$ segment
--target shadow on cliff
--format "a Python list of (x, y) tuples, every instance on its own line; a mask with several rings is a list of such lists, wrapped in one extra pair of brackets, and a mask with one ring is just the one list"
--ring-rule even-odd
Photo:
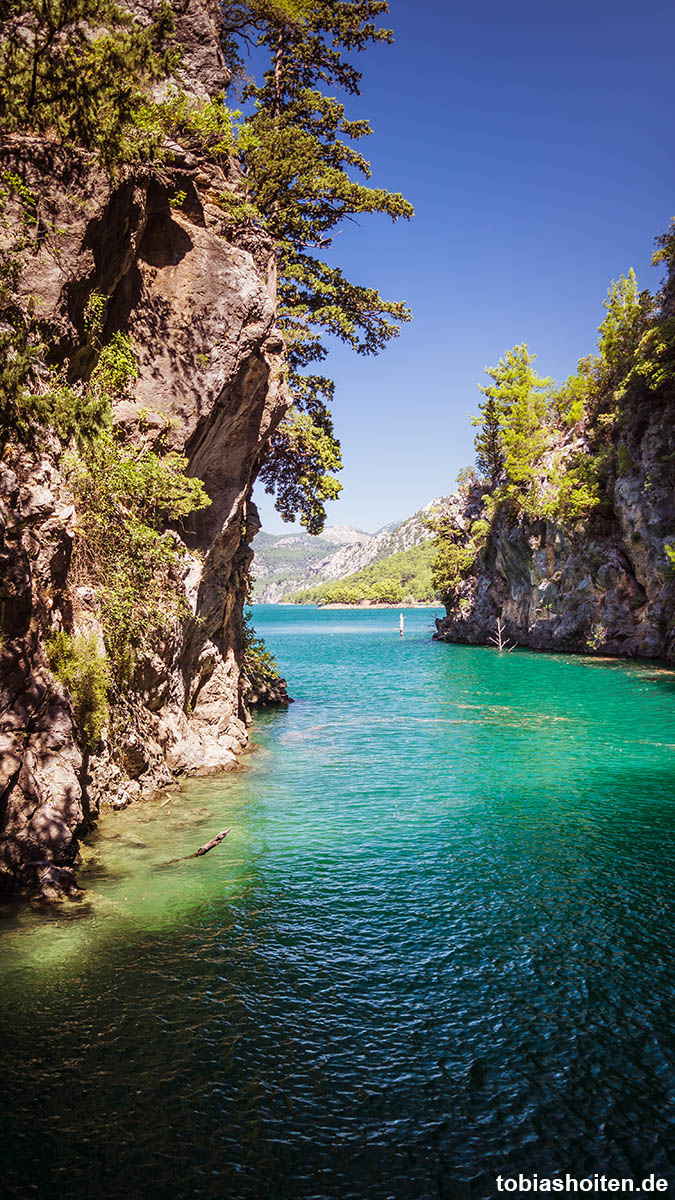
[[(161, 339), (172, 359), (180, 358), (171, 354), (171, 343), (167, 336), (170, 308), (157, 303), (156, 296), (148, 307), (143, 306), (143, 278), (138, 265), (139, 261), (157, 270), (178, 265), (193, 249), (193, 243), (187, 231), (173, 219), (167, 189), (156, 181), (150, 183), (144, 204), (138, 199), (134, 181), (130, 180), (116, 188), (102, 215), (89, 222), (81, 247), (92, 254), (95, 266), (93, 276), (72, 282), (65, 287), (69, 316), (75, 326), (83, 332), (85, 307), (93, 288), (109, 298), (105, 335), (128, 330), (132, 313), (141, 306), (150, 337)], [(93, 364), (93, 353), (90, 348), (76, 356), (80, 370), (86, 358), (85, 370)]]

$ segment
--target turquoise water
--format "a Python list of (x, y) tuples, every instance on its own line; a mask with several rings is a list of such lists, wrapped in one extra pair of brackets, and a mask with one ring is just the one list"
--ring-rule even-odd
[[(2, 920), (2, 1119), (0, 1175), (7, 1196), (320, 1200), (421, 1200), (496, 1196), (497, 1174), (603, 1173), (634, 1178), (672, 1175), (673, 1043), (668, 1007), (672, 992), (672, 821), (675, 775), (675, 673), (650, 666), (431, 643), (432, 610), (410, 610), (400, 639), (397, 613), (257, 607), (253, 615), (298, 699), (288, 710), (260, 715), (245, 770), (216, 780), (196, 780), (164, 799), (105, 816), (85, 853), (86, 900), (48, 917), (11, 909)], [(169, 864), (227, 825), (233, 833), (204, 859)]]

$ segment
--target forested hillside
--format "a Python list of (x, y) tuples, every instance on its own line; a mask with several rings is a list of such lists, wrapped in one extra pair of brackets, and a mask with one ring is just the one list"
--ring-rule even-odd
[(413, 548), (390, 555), (355, 573), (337, 581), (314, 588), (290, 594), (287, 598), (289, 602), (301, 604), (383, 604), (432, 603), (437, 599), (432, 579), (432, 562), (434, 558), (434, 547), (428, 541)]
[(356, 549), (368, 545), (372, 540), (370, 536), (362, 531), (343, 526), (335, 528), (327, 525), (321, 534), (315, 536), (300, 532), (283, 535), (271, 535), (262, 530), (256, 536), (252, 544), (254, 556), (251, 570), (252, 586), (251, 598), (254, 602), (275, 603), (286, 598), (291, 591), (301, 587), (316, 574), (321, 577), (325, 570), (329, 570), (331, 561), (348, 547)]
[[(277, 538), (272, 546), (268, 535), (260, 533), (252, 544), (255, 554), (252, 570), (254, 581), (253, 599), (258, 602), (341, 603), (386, 602), (375, 598), (381, 593), (381, 585), (386, 585), (394, 603), (399, 603), (399, 592), (415, 601), (431, 599), (433, 591), (429, 570), (430, 555), (420, 550), (432, 535), (430, 516), (445, 501), (437, 498), (403, 521), (391, 523), (372, 535), (348, 527), (326, 528), (320, 539), (301, 535)], [(331, 549), (329, 541), (340, 538), (341, 544)], [(371, 597), (370, 590), (372, 585), (379, 585)]]

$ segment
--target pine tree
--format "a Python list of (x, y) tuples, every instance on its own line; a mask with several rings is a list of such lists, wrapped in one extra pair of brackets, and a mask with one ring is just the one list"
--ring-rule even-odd
[(224, 4), (225, 44), (230, 47), (233, 37), (266, 48), (270, 62), (261, 84), (250, 82), (244, 97), (254, 102), (256, 111), (247, 124), (240, 142), (247, 198), (275, 241), (279, 280), (280, 317), (286, 333), (291, 365), (296, 368), (326, 358), (320, 330), (350, 344), (358, 353), (377, 353), (410, 316), (404, 303), (384, 300), (375, 289), (347, 281), (340, 269), (324, 262), (313, 252), (330, 249), (336, 228), (345, 220), (372, 213), (386, 213), (394, 219), (413, 216), (413, 208), (401, 195), (354, 181), (351, 172), (370, 178), (370, 165), (352, 144), (373, 132), (367, 120), (348, 120), (343, 104), (324, 90), (332, 85), (351, 95), (358, 95), (361, 74), (343, 55), (364, 50), (370, 42), (392, 42), (392, 30), (377, 27), (372, 19), (389, 10), (386, 0), (238, 0)]
[(618, 281), (612, 281), (603, 305), (607, 314), (599, 327), (598, 356), (596, 363), (596, 390), (606, 395), (623, 384), (632, 366), (635, 353), (642, 335), (647, 327), (654, 305), (653, 299), (648, 292), (639, 292), (635, 271), (631, 267), (627, 276), (621, 276)]
[(493, 419), (497, 419), (501, 428), (500, 445), (503, 445), (504, 467), (508, 480), (506, 494), (515, 500), (529, 515), (536, 515), (538, 502), (537, 480), (540, 462), (547, 445), (546, 416), (546, 394), (551, 382), (550, 378), (540, 378), (533, 366), (536, 356), (530, 353), (525, 344), (520, 344), (507, 351), (497, 366), (485, 369), (493, 383), (480, 389), (494, 407)]
[[(293, 412), (272, 440), (272, 456), (264, 468), (268, 490), (274, 490), (275, 473), (283, 473), (286, 497), (294, 458), (298, 463), (296, 498), (304, 491), (308, 498), (300, 519), (317, 531), (326, 517), (321, 500), (332, 497), (340, 484), (323, 469), (340, 447), (329, 450), (325, 435), (333, 437), (325, 401), (333, 386), (323, 375), (302, 375), (302, 370), (326, 357), (325, 333), (351, 346), (358, 354), (377, 354), (411, 316), (405, 304), (384, 299), (374, 287), (348, 281), (339, 267), (324, 260), (340, 224), (364, 214), (384, 213), (395, 219), (412, 216), (412, 206), (400, 195), (356, 181), (354, 175), (370, 178), (370, 165), (354, 144), (372, 132), (368, 121), (348, 119), (344, 106), (328, 89), (358, 96), (361, 74), (347, 57), (372, 43), (392, 41), (392, 30), (377, 26), (377, 18), (388, 11), (386, 0), (237, 0), (225, 4), (225, 45), (231, 47), (233, 41), (255, 42), (268, 53), (268, 67), (261, 82), (249, 84), (244, 96), (256, 106), (240, 141), (247, 199), (274, 240), (275, 252), (270, 267), (270, 284), (278, 292), (278, 319), (287, 341), (290, 385), (297, 410), (311, 420), (299, 423)], [(316, 471), (307, 473), (306, 465), (318, 446), (323, 447)], [(280, 510), (285, 517), (291, 510), (282, 500)], [(299, 431), (303, 440), (303, 453), (298, 454)]]
[(488, 394), (484, 403), (479, 403), (480, 417), (472, 418), (472, 423), (480, 429), (474, 440), (476, 455), (475, 460), (479, 473), (489, 481), (490, 487), (494, 490), (497, 486), (504, 467), (503, 434), (499, 407), (495, 398)]

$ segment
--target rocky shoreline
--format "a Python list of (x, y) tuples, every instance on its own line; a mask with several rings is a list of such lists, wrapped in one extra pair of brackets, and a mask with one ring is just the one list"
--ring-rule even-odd
[[(664, 547), (675, 539), (675, 400), (646, 398), (634, 405), (622, 428), (623, 468), (613, 483), (610, 509), (587, 521), (565, 524), (551, 520), (531, 520), (503, 509), (494, 516), (485, 545), (470, 573), (461, 581), (446, 608), (446, 616), (437, 622), (436, 639), (469, 644), (491, 644), (499, 631), (509, 643), (541, 650), (675, 662), (675, 576)], [(461, 489), (451, 500), (448, 510), (453, 525), (468, 538), (472, 524), (485, 518), (482, 488), (476, 485)]]
[(404, 611), (410, 609), (425, 609), (442, 607), (441, 603), (433, 604), (424, 603), (414, 604), (403, 603), (395, 604), (385, 604), (365, 601), (357, 604), (335, 603), (329, 603), (321, 605), (305, 605), (282, 601), (277, 601), (275, 606), (283, 607), (306, 608), (317, 607), (323, 610), (343, 610), (376, 609), (396, 611)]

